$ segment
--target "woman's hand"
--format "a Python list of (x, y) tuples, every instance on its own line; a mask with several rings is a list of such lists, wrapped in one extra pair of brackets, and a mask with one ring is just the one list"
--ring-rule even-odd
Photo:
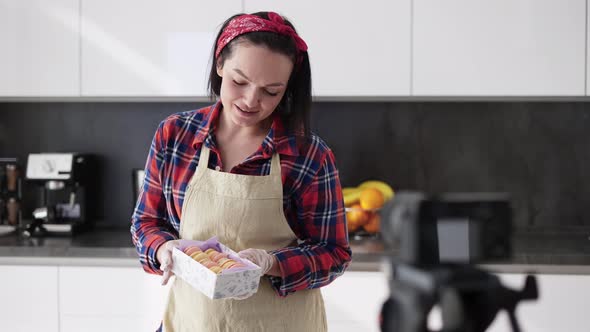
[[(242, 258), (247, 259), (256, 265), (260, 266), (262, 275), (267, 274), (276, 276), (280, 276), (280, 270), (278, 266), (278, 262), (275, 256), (264, 251), (266, 250), (249, 248), (241, 251), (237, 254)], [(232, 297), (232, 299), (241, 300), (247, 299), (255, 293), (250, 293), (239, 296)]]
[(172, 270), (172, 252), (173, 248), (180, 246), (181, 240), (173, 240), (163, 243), (158, 249), (156, 255), (157, 259), (160, 264), (160, 270), (163, 271), (163, 275), (161, 283), (163, 285), (167, 285), (168, 281), (173, 274)]
[(249, 260), (256, 265), (260, 266), (262, 275), (268, 274), (275, 276), (280, 276), (280, 271), (277, 260), (275, 256), (261, 249), (256, 249), (250, 248), (241, 251), (237, 254), (241, 257)]
[(202, 246), (204, 242), (184, 239), (180, 239), (176, 240), (171, 240), (164, 243), (159, 247), (156, 253), (156, 257), (160, 265), (160, 270), (163, 271), (162, 285), (166, 285), (171, 276), (174, 275), (172, 271), (173, 260), (172, 259), (172, 252), (174, 248), (182, 248), (186, 247), (190, 245)]

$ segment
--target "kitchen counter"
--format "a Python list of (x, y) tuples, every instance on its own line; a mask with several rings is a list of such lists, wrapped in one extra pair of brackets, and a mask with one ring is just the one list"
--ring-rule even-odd
[(0, 235), (0, 264), (27, 265), (64, 265), (97, 266), (140, 266), (138, 256), (132, 243), (130, 234), (128, 229), (97, 229), (92, 231), (80, 234), (72, 237), (52, 235), (43, 237), (24, 238), (13, 233)]
[[(0, 265), (63, 265), (86, 266), (139, 266), (137, 254), (132, 244), (129, 229), (95, 229), (95, 230), (77, 235), (73, 237), (53, 236), (26, 239), (13, 234), (0, 235)], [(495, 272), (512, 272), (516, 273), (531, 272), (557, 274), (590, 274), (590, 230), (578, 229), (577, 230), (541, 231), (518, 233), (513, 238), (514, 255), (508, 262), (481, 265)], [(371, 238), (362, 238), (358, 239), (353, 237), (350, 241), (353, 254), (353, 260), (349, 270), (356, 271), (380, 271), (390, 258), (395, 257), (395, 250), (386, 250), (382, 240)]]

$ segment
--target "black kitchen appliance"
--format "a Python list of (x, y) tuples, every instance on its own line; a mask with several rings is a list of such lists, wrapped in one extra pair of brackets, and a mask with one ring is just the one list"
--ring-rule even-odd
[(93, 190), (97, 190), (92, 184), (96, 176), (93, 156), (75, 153), (37, 153), (28, 155), (26, 175), (27, 183), (33, 184), (36, 191), (36, 207), (32, 214), (32, 221), (24, 228), (23, 235), (28, 236), (44, 235), (48, 233), (71, 235), (89, 228), (92, 222), (89, 211), (93, 203), (91, 198)]

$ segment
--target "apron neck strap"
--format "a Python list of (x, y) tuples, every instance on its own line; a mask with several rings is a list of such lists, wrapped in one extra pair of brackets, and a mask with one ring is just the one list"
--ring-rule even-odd
[(210, 149), (203, 143), (202, 147), (201, 148), (199, 160), (198, 165), (197, 167), (201, 169), (207, 169), (208, 167), (209, 161)]
[[(204, 143), (201, 148), (199, 160), (197, 167), (201, 169), (208, 169), (210, 150)], [(271, 160), (271, 167), (269, 175), (273, 175), (277, 174), (281, 177), (281, 169), (280, 158), (278, 153), (274, 153)]]
[(279, 154), (275, 152), (272, 157), (271, 162), (271, 167), (269, 175), (273, 175), (278, 174), (279, 178), (281, 178), (281, 170), (280, 159)]

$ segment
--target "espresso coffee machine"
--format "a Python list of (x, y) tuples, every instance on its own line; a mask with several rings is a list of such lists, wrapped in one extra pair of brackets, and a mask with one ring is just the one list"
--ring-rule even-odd
[(91, 156), (74, 153), (39, 153), (37, 154), (29, 154), (26, 171), (26, 178), (27, 182), (35, 184), (37, 203), (32, 215), (33, 219), (24, 229), (23, 236), (30, 236), (45, 235), (49, 233), (57, 233), (67, 235), (72, 235), (89, 227), (91, 223), (88, 212), (89, 192), (94, 189), (90, 185), (96, 176), (93, 171), (93, 164)]

